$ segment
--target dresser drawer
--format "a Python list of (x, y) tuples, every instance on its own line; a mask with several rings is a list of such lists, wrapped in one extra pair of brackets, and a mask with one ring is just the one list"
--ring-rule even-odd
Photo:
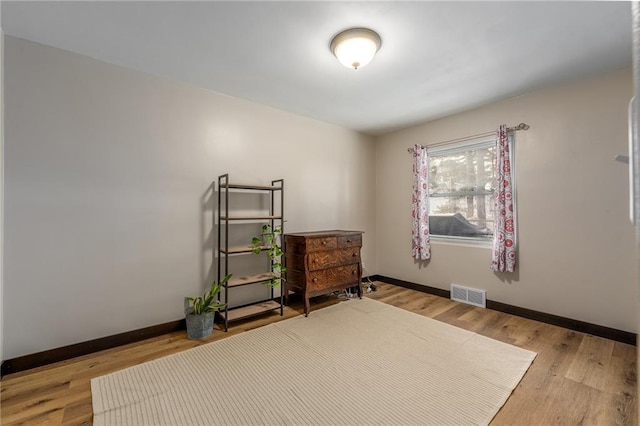
[(307, 252), (317, 251), (322, 250), (332, 250), (338, 247), (338, 241), (337, 237), (323, 237), (319, 238), (312, 238), (307, 240)]
[(307, 281), (307, 286), (310, 291), (333, 287), (339, 284), (354, 283), (359, 283), (359, 264), (352, 264), (354, 265), (342, 266), (316, 271), (312, 271), (308, 274)]
[(338, 247), (340, 248), (355, 247), (361, 247), (362, 245), (362, 238), (361, 234), (353, 234), (355, 235), (342, 236), (338, 237)]
[(345, 265), (356, 263), (360, 261), (360, 247), (355, 247), (353, 248), (339, 249), (331, 251), (321, 251), (309, 253), (307, 256), (307, 269), (310, 271), (325, 269)]

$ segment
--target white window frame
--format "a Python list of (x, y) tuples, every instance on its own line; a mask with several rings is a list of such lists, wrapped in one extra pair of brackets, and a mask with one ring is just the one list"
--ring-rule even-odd
[[(427, 147), (429, 158), (440, 157), (470, 150), (476, 148), (491, 145), (495, 146), (495, 135), (485, 137), (431, 148)], [(467, 237), (430, 234), (430, 241), (437, 243), (443, 243), (466, 246), (491, 248), (493, 244), (493, 238), (489, 239), (474, 237)], [(515, 162), (514, 159), (514, 139), (512, 134), (508, 135), (511, 170), (513, 175), (512, 186), (514, 213), (514, 225), (517, 230), (517, 191)], [(431, 195), (429, 195), (429, 201), (431, 206)]]

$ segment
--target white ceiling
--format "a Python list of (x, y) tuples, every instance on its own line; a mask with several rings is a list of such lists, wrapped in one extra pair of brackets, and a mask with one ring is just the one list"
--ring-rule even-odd
[[(547, 85), (624, 67), (631, 62), (631, 7), (629, 2), (284, 2), (87, 1), (75, 2), (1, 1), (2, 27), (6, 35), (23, 38), (256, 102), (370, 134), (381, 134), (403, 127), (441, 117)], [(327, 48), (333, 35), (348, 27), (366, 26), (380, 33), (383, 46), (370, 65), (355, 71), (341, 66)]]

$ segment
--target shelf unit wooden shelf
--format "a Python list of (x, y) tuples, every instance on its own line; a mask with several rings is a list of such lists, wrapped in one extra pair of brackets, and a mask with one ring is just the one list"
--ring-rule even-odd
[(269, 190), (273, 191), (282, 190), (281, 186), (277, 185), (277, 181), (271, 185), (258, 185), (239, 183), (231, 183), (227, 182), (222, 184), (224, 186), (220, 186), (220, 188), (231, 189), (241, 189), (254, 191), (259, 190)]
[(240, 221), (251, 220), (263, 221), (272, 220), (278, 220), (283, 218), (280, 216), (268, 216), (254, 215), (256, 216), (248, 215), (242, 215), (244, 216), (237, 215), (239, 216), (222, 217), (219, 219), (224, 220), (229, 220), (231, 221), (236, 220)]
[(227, 317), (228, 321), (232, 321), (242, 319), (272, 311), (278, 309), (282, 309), (282, 304), (272, 300), (261, 302), (229, 310)]
[[(222, 253), (231, 255), (232, 254), (241, 254), (252, 253), (253, 251), (253, 247), (249, 245), (245, 245), (241, 246), (236, 246), (222, 247), (218, 250)], [(268, 246), (260, 246), (263, 250), (268, 248)]]
[(247, 285), (251, 284), (260, 283), (267, 281), (276, 276), (276, 274), (269, 272), (265, 273), (238, 277), (233, 277), (229, 280), (227, 285), (230, 287), (234, 287)]
[[(274, 288), (270, 287), (270, 298), (266, 300), (259, 300), (243, 306), (229, 308), (229, 304), (233, 298), (233, 289), (253, 285), (260, 285), (270, 280), (277, 275), (270, 271), (252, 275), (240, 275), (239, 271), (231, 271), (229, 267), (229, 256), (253, 254), (253, 247), (249, 245), (229, 246), (230, 223), (249, 222), (260, 222), (270, 225), (272, 230), (278, 225), (283, 231), (284, 217), (284, 179), (273, 180), (270, 185), (255, 185), (243, 183), (230, 183), (228, 173), (218, 177), (218, 278), (219, 282), (225, 275), (232, 274), (231, 278), (224, 287), (224, 301), (228, 304), (220, 313), (224, 322), (224, 328), (227, 332), (229, 322), (277, 310), (283, 315), (283, 290), (278, 297), (274, 297)], [(270, 193), (269, 214), (234, 214), (229, 195), (231, 190), (261, 194)], [(263, 250), (269, 248), (268, 246), (260, 246)], [(279, 197), (275, 196), (279, 191)]]

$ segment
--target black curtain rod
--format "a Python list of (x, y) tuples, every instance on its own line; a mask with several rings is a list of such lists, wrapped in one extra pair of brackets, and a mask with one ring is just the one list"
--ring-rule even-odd
[[(490, 135), (495, 134), (495, 130), (490, 132), (486, 132), (470, 136), (444, 141), (428, 145), (427, 148), (442, 145), (469, 140), (475, 139), (481, 137)], [(507, 132), (513, 132), (521, 130), (528, 130), (530, 126), (525, 123), (521, 123), (516, 126), (507, 128)], [(413, 148), (408, 148), (407, 151), (409, 152), (413, 152)]]

